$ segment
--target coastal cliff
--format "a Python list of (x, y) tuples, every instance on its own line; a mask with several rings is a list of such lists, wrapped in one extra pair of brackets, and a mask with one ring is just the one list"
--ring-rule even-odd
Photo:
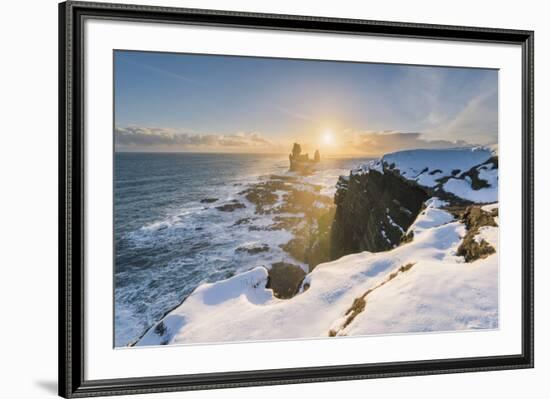
[(339, 179), (335, 197), (336, 211), (331, 232), (331, 258), (336, 259), (344, 255), (364, 251), (377, 252), (390, 249), (398, 245), (405, 232), (415, 219), (421, 209), (423, 204), (429, 197), (427, 191), (413, 182), (408, 181), (393, 173), (384, 174), (374, 170), (369, 173), (363, 174), (353, 174)]
[(386, 155), (379, 160), (362, 165), (345, 176), (339, 177), (335, 199), (336, 211), (331, 230), (330, 255), (332, 260), (348, 254), (364, 251), (376, 252), (388, 250), (411, 238), (407, 231), (423, 209), (425, 201), (432, 197), (444, 199), (450, 208), (454, 208), (456, 214), (464, 212), (467, 206), (477, 203), (488, 203), (497, 201), (498, 158), (488, 149), (479, 147), (468, 149), (426, 150), (404, 151)]

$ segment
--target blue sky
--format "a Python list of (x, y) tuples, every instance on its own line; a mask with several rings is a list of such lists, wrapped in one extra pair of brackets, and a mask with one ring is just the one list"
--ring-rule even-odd
[(399, 149), (401, 141), (405, 147), (449, 146), (456, 143), (493, 144), (497, 142), (498, 72), (493, 70), (319, 61), (222, 56), (118, 51), (115, 55), (115, 122), (117, 150), (285, 152), (290, 142), (299, 141), (313, 147), (324, 147), (325, 152), (371, 154)]

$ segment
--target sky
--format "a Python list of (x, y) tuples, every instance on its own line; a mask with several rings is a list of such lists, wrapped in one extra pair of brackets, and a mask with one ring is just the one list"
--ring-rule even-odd
[(115, 150), (122, 151), (289, 153), (293, 142), (298, 142), (308, 151), (320, 150), (322, 154), (377, 155), (404, 149), (453, 147), (467, 145), (492, 145), (497, 143), (498, 121), (498, 70), (439, 67), (228, 56), (122, 51), (115, 51)]

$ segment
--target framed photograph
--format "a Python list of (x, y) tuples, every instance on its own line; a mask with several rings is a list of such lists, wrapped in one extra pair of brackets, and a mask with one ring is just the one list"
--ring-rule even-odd
[(59, 4), (59, 175), (59, 335), (59, 393), (64, 398), (494, 370), (533, 367), (533, 32), (501, 29), (80, 2)]

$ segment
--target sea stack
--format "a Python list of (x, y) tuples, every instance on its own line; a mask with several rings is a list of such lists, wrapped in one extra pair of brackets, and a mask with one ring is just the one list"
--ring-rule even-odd
[(301, 144), (294, 142), (291, 154), (289, 154), (289, 158), (290, 164), (289, 170), (294, 172), (307, 173), (311, 171), (316, 163), (320, 162), (320, 154), (318, 150), (315, 151), (314, 158), (310, 160), (308, 153), (302, 154)]

